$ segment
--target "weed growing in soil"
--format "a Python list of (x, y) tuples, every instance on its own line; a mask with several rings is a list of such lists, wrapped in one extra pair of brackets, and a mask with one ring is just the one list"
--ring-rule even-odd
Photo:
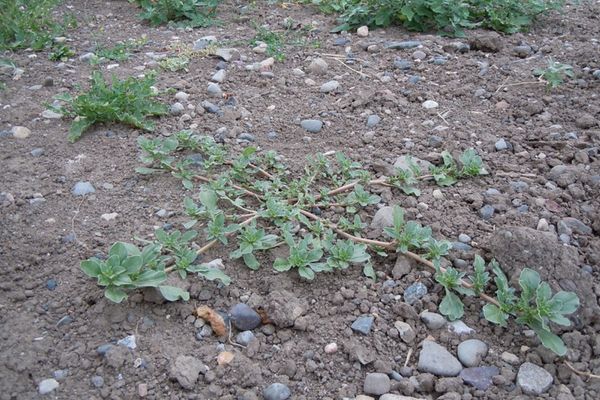
[(59, 23), (52, 18), (52, 11), (61, 0), (0, 0), (0, 50), (8, 49), (12, 50), (30, 47), (35, 50), (40, 50), (52, 43), (53, 38), (60, 35), (66, 28), (77, 25), (75, 21), (72, 17), (65, 18), (63, 22)]
[[(510, 315), (537, 332), (544, 345), (558, 354), (564, 354), (566, 349), (561, 339), (550, 331), (548, 321), (567, 326), (569, 320), (564, 317), (577, 309), (579, 302), (574, 293), (558, 292), (553, 297), (549, 285), (541, 282), (538, 274), (526, 268), (520, 277), (521, 294), (519, 298), (494, 260), (487, 267), (480, 257), (475, 258), (473, 274), (465, 281), (466, 272), (443, 267), (444, 259), (452, 247), (450, 243), (433, 237), (431, 228), (406, 219), (403, 209), (393, 206), (391, 226), (384, 227), (383, 232), (391, 241), (368, 239), (361, 236), (365, 223), (382, 199), (373, 192), (378, 187), (392, 187), (415, 195), (418, 191), (417, 185), (430, 180), (441, 186), (449, 186), (463, 179), (486, 173), (481, 159), (471, 148), (456, 157), (444, 151), (441, 165), (431, 167), (428, 175), (423, 173), (411, 162), (408, 169), (399, 169), (394, 176), (374, 178), (360, 165), (338, 152), (334, 160), (320, 153), (309, 159), (301, 176), (292, 176), (273, 151), (258, 155), (255, 148), (249, 146), (236, 158), (230, 158), (225, 148), (210, 137), (183, 131), (166, 139), (141, 137), (138, 142), (143, 152), (141, 160), (147, 165), (136, 170), (143, 174), (168, 173), (179, 179), (192, 194), (184, 200), (185, 212), (191, 220), (183, 224), (186, 230), (193, 226), (201, 227), (205, 244), (196, 250), (189, 244), (198, 235), (198, 231), (174, 232), (156, 231), (153, 246), (152, 270), (165, 273), (177, 270), (182, 278), (189, 272), (198, 272), (205, 277), (227, 281), (220, 269), (207, 269), (207, 265), (192, 266), (200, 256), (217, 244), (227, 245), (232, 241), (235, 247), (230, 254), (231, 259), (242, 259), (248, 268), (257, 269), (271, 258), (263, 253), (281, 245), (287, 248), (287, 256), (277, 257), (272, 264), (276, 271), (297, 270), (300, 277), (310, 281), (318, 274), (347, 268), (353, 264), (362, 266), (364, 275), (376, 279), (371, 253), (384, 256), (389, 252), (399, 252), (435, 270), (435, 278), (445, 289), (445, 296), (440, 305), (440, 311), (453, 321), (463, 316), (464, 305), (457, 294), (480, 297), (490, 303), (484, 307), (484, 316), (490, 321), (504, 326)], [(137, 255), (119, 250), (117, 258), (111, 252), (103, 270), (109, 271), (105, 277), (100, 261), (92, 259), (83, 262), (82, 267), (87, 274), (98, 278), (101, 285), (107, 287), (107, 297), (122, 300), (125, 289), (138, 288), (135, 274), (147, 267), (144, 260), (127, 261), (129, 256)], [(186, 152), (202, 153), (202, 176), (186, 156)], [(485, 293), (490, 281), (488, 268), (495, 274), (496, 299)], [(171, 253), (171, 259), (160, 258), (163, 250)], [(175, 298), (185, 298), (187, 294), (179, 293)], [(136, 266), (129, 272), (129, 262)]]
[(49, 55), (49, 59), (52, 61), (67, 61), (69, 57), (71, 57), (75, 55), (75, 51), (70, 48), (69, 47), (64, 45), (59, 45), (61, 46), (56, 46), (53, 50)]
[(546, 86), (547, 92), (563, 84), (566, 79), (574, 77), (574, 73), (571, 65), (565, 64), (548, 59), (548, 64), (546, 68), (539, 68), (534, 71), (534, 75), (538, 76), (542, 80), (546, 81)]
[(131, 54), (131, 51), (143, 46), (148, 40), (144, 37), (137, 40), (131, 40), (118, 43), (111, 47), (97, 46), (95, 52), (95, 56), (91, 61), (92, 64), (99, 64), (107, 60), (116, 61), (124, 61), (130, 58)]
[(336, 30), (346, 30), (363, 25), (374, 27), (383, 27), (395, 24), (401, 25), (410, 30), (419, 31), (438, 31), (456, 35), (460, 35), (464, 29), (482, 27), (506, 33), (512, 33), (524, 30), (531, 25), (537, 16), (554, 9), (559, 9), (563, 6), (564, 0), (537, 0), (523, 2), (516, 0), (382, 0), (303, 0), (304, 3), (316, 4), (323, 13), (341, 13), (340, 19), (342, 23)]
[(91, 79), (91, 88), (73, 98), (69, 93), (60, 95), (54, 97), (66, 103), (63, 107), (58, 108), (57, 111), (74, 118), (68, 137), (71, 142), (78, 140), (85, 131), (96, 123), (120, 122), (138, 128), (150, 131), (154, 129), (154, 124), (145, 118), (149, 116), (159, 116), (167, 113), (167, 106), (153, 99), (156, 95), (153, 75), (148, 75), (143, 78), (136, 78), (132, 77), (122, 80), (113, 77), (112, 82), (108, 83), (100, 71), (93, 71)]
[(142, 9), (141, 18), (148, 21), (152, 26), (156, 26), (169, 23), (182, 27), (188, 27), (195, 28), (212, 26), (215, 22), (216, 9), (221, 0), (129, 0), (139, 5)]

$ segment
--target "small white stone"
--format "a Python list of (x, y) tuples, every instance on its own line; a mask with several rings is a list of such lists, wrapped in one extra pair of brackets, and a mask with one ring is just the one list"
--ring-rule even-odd
[(426, 101), (422, 103), (422, 107), (426, 109), (433, 109), (438, 107), (439, 105), (438, 103), (432, 100), (426, 100)]
[(338, 345), (334, 342), (327, 344), (324, 349), (326, 354), (331, 354), (336, 352), (338, 348)]
[(362, 26), (357, 29), (357, 35), (360, 37), (367, 37), (369, 34), (369, 30), (368, 26)]
[(105, 220), (106, 221), (110, 221), (116, 219), (116, 218), (118, 215), (118, 213), (114, 212), (112, 213), (106, 213), (101, 215), (101, 218)]
[(444, 195), (442, 191), (438, 189), (434, 189), (432, 194), (435, 199), (440, 200), (444, 199)]
[(549, 229), (549, 225), (547, 220), (543, 218), (541, 218), (538, 222), (537, 226), (537, 230), (542, 231), (548, 231)]
[(52, 379), (47, 379), (43, 380), (39, 383), (38, 390), (41, 395), (49, 394), (49, 393), (53, 391), (59, 387), (59, 384), (57, 380), (50, 378)]
[(224, 69), (220, 69), (222, 70), (219, 70), (213, 75), (211, 79), (213, 82), (222, 83), (225, 79), (226, 75), (226, 71)]
[(501, 359), (509, 364), (514, 365), (518, 364), (519, 362), (519, 358), (515, 355), (506, 351), (501, 354)]
[(176, 99), (179, 101), (187, 102), (189, 98), (189, 94), (181, 91), (176, 93), (175, 98)]
[(461, 335), (466, 335), (471, 334), (475, 332), (475, 330), (466, 325), (463, 321), (459, 320), (451, 322), (448, 325), (448, 331), (456, 334), (460, 336)]

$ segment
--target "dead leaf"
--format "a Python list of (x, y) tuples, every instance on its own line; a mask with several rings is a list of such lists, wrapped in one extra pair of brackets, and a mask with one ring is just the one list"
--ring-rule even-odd
[(256, 310), (261, 319), (261, 323), (264, 325), (268, 325), (272, 323), (271, 322), (269, 318), (265, 309), (261, 307), (260, 307)]
[(196, 307), (196, 315), (209, 323), (212, 329), (217, 336), (227, 336), (227, 329), (224, 321), (222, 317), (214, 310), (207, 306)]

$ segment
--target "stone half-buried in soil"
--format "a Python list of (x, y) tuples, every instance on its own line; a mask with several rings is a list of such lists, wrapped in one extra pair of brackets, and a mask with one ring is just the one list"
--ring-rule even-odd
[(457, 376), (463, 368), (460, 362), (444, 347), (430, 340), (425, 340), (419, 355), (418, 365), (418, 369), (423, 372), (427, 372), (439, 376), (444, 376), (448, 377)]

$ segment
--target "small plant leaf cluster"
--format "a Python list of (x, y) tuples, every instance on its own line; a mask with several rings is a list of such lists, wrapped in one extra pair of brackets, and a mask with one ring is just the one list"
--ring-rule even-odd
[(442, 33), (457, 35), (462, 35), (464, 29), (479, 28), (485, 28), (507, 33), (513, 33), (525, 30), (532, 24), (537, 16), (552, 10), (562, 8), (564, 0), (537, 0), (529, 1), (507, 0), (497, 0), (493, 1), (485, 0), (304, 0), (304, 3), (311, 3), (317, 6), (322, 12), (341, 14), (340, 20), (342, 24), (335, 30), (346, 30), (364, 25), (372, 27), (384, 27), (396, 24), (415, 31), (438, 31)]
[(534, 70), (534, 75), (538, 76), (541, 79), (546, 82), (546, 87), (547, 91), (551, 91), (551, 90), (556, 88), (563, 84), (567, 78), (573, 79), (574, 75), (573, 69), (571, 65), (565, 64), (549, 59), (548, 64), (546, 68), (539, 68)]
[(214, 24), (216, 13), (220, 0), (130, 0), (138, 5), (142, 10), (140, 17), (150, 23), (150, 25), (155, 26), (166, 24), (173, 24), (179, 27), (188, 27), (192, 28), (207, 27)]
[[(445, 295), (439, 307), (441, 313), (453, 320), (463, 317), (464, 306), (459, 296), (480, 296), (492, 303), (484, 309), (484, 316), (495, 323), (505, 324), (510, 315), (539, 333), (543, 344), (559, 354), (564, 351), (559, 337), (551, 332), (548, 323), (569, 323), (564, 317), (577, 309), (578, 299), (571, 293), (560, 292), (553, 296), (546, 283), (541, 283), (526, 269), (521, 297), (517, 298), (497, 264), (493, 261), (487, 268), (482, 258), (475, 258), (474, 271), (466, 280), (466, 272), (441, 266), (452, 247), (448, 241), (435, 239), (430, 228), (408, 218), (399, 206), (393, 206), (393, 224), (383, 229), (383, 234), (389, 241), (366, 239), (361, 234), (366, 225), (364, 219), (380, 205), (382, 199), (371, 190), (376, 186), (386, 186), (397, 189), (406, 194), (416, 194), (418, 182), (430, 180), (441, 186), (449, 186), (461, 179), (473, 178), (486, 172), (481, 159), (473, 149), (467, 149), (455, 158), (448, 152), (442, 152), (441, 164), (430, 167), (429, 175), (423, 175), (409, 158), (407, 169), (400, 170), (393, 176), (374, 179), (362, 165), (339, 153), (332, 157), (320, 154), (310, 157), (301, 176), (293, 176), (276, 153), (270, 151), (260, 155), (254, 147), (247, 147), (236, 157), (232, 158), (223, 145), (217, 144), (212, 137), (182, 131), (166, 138), (139, 137), (143, 166), (136, 171), (144, 175), (167, 173), (180, 180), (187, 193), (182, 205), (188, 220), (182, 224), (187, 231), (155, 231), (156, 244), (171, 257), (170, 266), (163, 271), (176, 272), (183, 278), (190, 272), (197, 272), (209, 279), (220, 273), (220, 269), (207, 271), (196, 264), (196, 258), (216, 245), (228, 246), (230, 260), (238, 259), (253, 271), (270, 264), (276, 272), (295, 270), (301, 278), (311, 281), (321, 274), (361, 265), (366, 276), (376, 279), (373, 256), (384, 256), (391, 251), (401, 253), (435, 269), (435, 280), (444, 288)], [(495, 274), (496, 300), (486, 294), (490, 281), (489, 268)], [(205, 244), (192, 251), (191, 242), (200, 236)], [(281, 246), (275, 258), (270, 251)], [(228, 282), (226, 277), (218, 275), (222, 282)]]
[[(537, 334), (543, 345), (559, 355), (564, 355), (567, 350), (561, 338), (552, 332), (549, 326), (549, 322), (565, 326), (570, 326), (570, 320), (564, 316), (571, 314), (579, 308), (579, 300), (575, 293), (562, 291), (552, 294), (552, 290), (547, 282), (542, 282), (538, 272), (528, 268), (523, 268), (519, 278), (520, 294), (517, 296), (517, 290), (510, 286), (508, 279), (496, 261), (493, 260), (488, 264), (494, 275), (494, 282), (496, 289), (496, 295), (495, 302), (486, 304), (483, 308), (483, 315), (488, 321), (505, 327), (510, 316), (515, 317), (518, 324), (526, 325)], [(485, 261), (477, 254), (474, 261), (474, 273), (467, 277), (469, 282), (468, 286), (464, 286), (463, 279), (467, 274), (450, 267), (443, 271), (438, 267), (435, 276), (436, 281), (444, 287), (445, 295), (439, 307), (440, 312), (452, 320), (462, 318), (464, 311), (464, 306), (457, 293), (466, 296), (479, 296), (484, 293), (490, 281), (490, 276), (485, 267)]]
[(113, 77), (111, 82), (107, 82), (101, 72), (93, 71), (91, 79), (91, 85), (88, 91), (85, 91), (73, 98), (69, 93), (55, 96), (56, 100), (64, 101), (65, 105), (56, 110), (74, 118), (70, 128), (68, 139), (72, 142), (78, 140), (85, 131), (95, 124), (117, 122), (148, 131), (153, 130), (154, 124), (146, 117), (165, 115), (168, 110), (167, 106), (155, 100), (156, 93), (153, 86), (154, 80), (153, 75), (148, 75), (143, 78), (136, 78), (132, 77), (122, 80)]
[(4, 0), (0, 2), (0, 50), (13, 50), (27, 48), (31, 48), (34, 50), (41, 50), (52, 44), (53, 38), (59, 36), (67, 29), (76, 25), (76, 23), (72, 16), (66, 16), (61, 23), (53, 19), (52, 12), (61, 0)]

